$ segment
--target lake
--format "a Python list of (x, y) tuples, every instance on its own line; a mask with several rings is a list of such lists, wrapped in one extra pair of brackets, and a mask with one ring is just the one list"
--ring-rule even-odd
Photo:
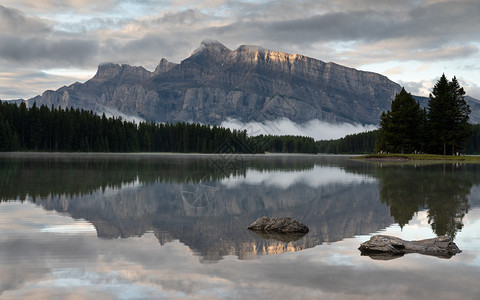
[[(416, 163), (372, 162), (353, 160), (346, 156), (300, 155), (205, 155), (147, 154), (85, 154), (7, 153), (0, 156), (0, 299), (13, 299), (261, 299), (478, 299), (480, 270), (480, 165), (455, 163)], [(392, 260), (380, 260), (360, 255), (359, 245), (377, 233), (393, 235), (408, 240), (424, 239), (449, 234), (463, 252), (448, 259), (411, 253)], [(311, 228), (308, 234), (284, 241), (250, 232), (246, 227), (261, 216), (279, 217), (291, 216)]]

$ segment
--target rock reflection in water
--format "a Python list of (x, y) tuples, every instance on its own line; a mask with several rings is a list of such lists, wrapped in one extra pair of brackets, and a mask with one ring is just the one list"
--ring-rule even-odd
[(254, 230), (250, 230), (251, 232), (260, 237), (264, 239), (270, 239), (286, 243), (297, 241), (304, 237), (307, 233), (274, 233), (262, 231)]

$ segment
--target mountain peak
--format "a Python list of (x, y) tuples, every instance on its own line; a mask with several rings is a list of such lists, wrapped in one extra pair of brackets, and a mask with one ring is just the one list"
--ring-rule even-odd
[(103, 82), (111, 79), (118, 75), (121, 71), (123, 67), (118, 64), (112, 63), (103, 63), (98, 66), (97, 72), (95, 75), (91, 80), (99, 82)]
[(142, 67), (131, 66), (127, 64), (123, 64), (121, 65), (113, 63), (103, 63), (98, 66), (97, 72), (93, 78), (88, 81), (96, 83), (102, 83), (113, 80), (115, 78), (119, 78), (123, 81), (125, 80), (134, 82), (134, 81), (138, 82), (147, 79), (153, 74)]
[(213, 55), (221, 54), (225, 54), (231, 52), (231, 50), (218, 41), (216, 40), (209, 40), (207, 39), (202, 41), (200, 47), (195, 50), (194, 51), (191, 56), (193, 56), (201, 54), (215, 54)]
[(176, 63), (169, 62), (167, 59), (163, 58), (162, 58), (159, 64), (155, 69), (154, 71), (154, 75), (162, 74), (167, 72), (177, 65)]

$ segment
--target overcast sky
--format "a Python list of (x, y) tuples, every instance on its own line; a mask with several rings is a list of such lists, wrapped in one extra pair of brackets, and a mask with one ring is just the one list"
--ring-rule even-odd
[(204, 39), (216, 39), (234, 51), (241, 44), (257, 45), (269, 49), (302, 54), (327, 62), (332, 61), (349, 67), (381, 73), (402, 85), (413, 94), (426, 95), (443, 72), (449, 78), (456, 76), (469, 95), (480, 99), (480, 3), (476, 0), (302, 0), (298, 1), (266, 0), (246, 1), (228, 0), (211, 0), (207, 1), (187, 0), (174, 1), (158, 0), (0, 0), (0, 99), (30, 98), (48, 89), (55, 89), (78, 81), (82, 82), (92, 77), (100, 63), (109, 62), (141, 65), (152, 71), (162, 57), (177, 63), (188, 57)]

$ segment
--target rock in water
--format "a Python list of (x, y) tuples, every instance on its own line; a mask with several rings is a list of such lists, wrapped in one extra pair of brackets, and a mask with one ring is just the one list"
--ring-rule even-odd
[(452, 240), (449, 236), (442, 236), (435, 238), (416, 241), (406, 241), (396, 237), (381, 235), (376, 235), (371, 237), (369, 241), (363, 242), (359, 248), (362, 255), (367, 255), (375, 259), (389, 259), (399, 257), (409, 253), (417, 253), (445, 258), (450, 258), (454, 255), (462, 252)]
[(247, 228), (254, 231), (263, 231), (269, 233), (308, 233), (309, 231), (308, 227), (300, 222), (294, 219), (289, 217), (277, 218), (270, 218), (265, 216), (258, 219)]

